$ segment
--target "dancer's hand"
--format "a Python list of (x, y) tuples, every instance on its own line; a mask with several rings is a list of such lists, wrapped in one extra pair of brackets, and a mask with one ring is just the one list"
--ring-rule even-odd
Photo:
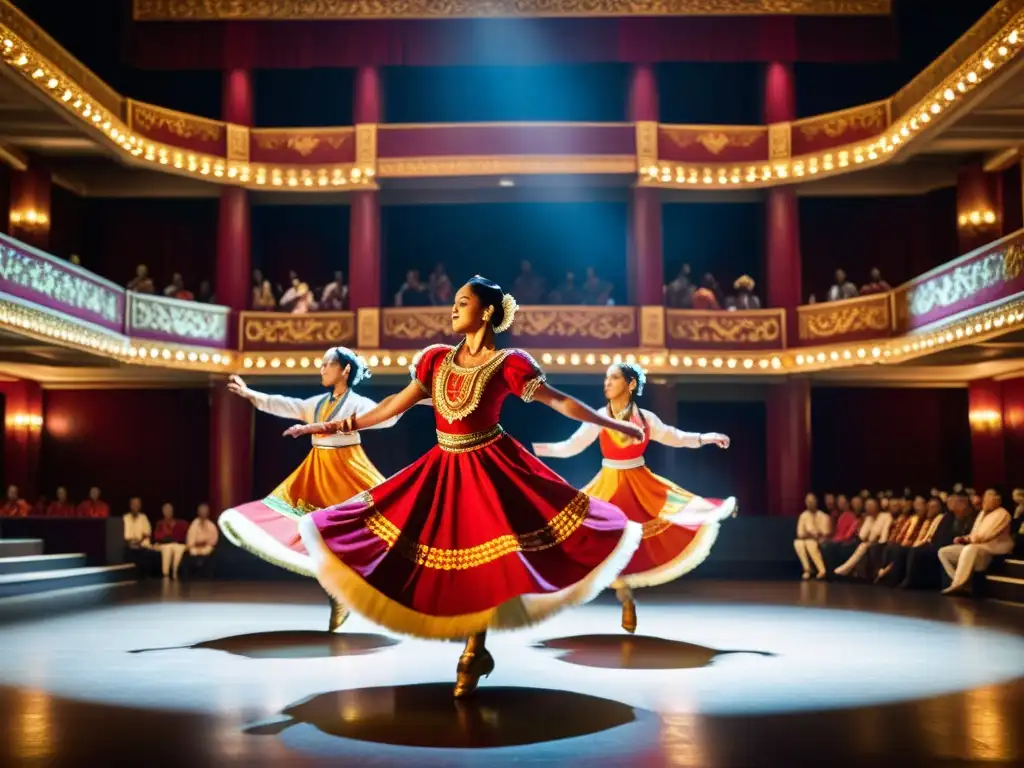
[(237, 375), (230, 375), (227, 386), (229, 392), (247, 399), (249, 399), (250, 391), (243, 379)]
[(617, 421), (615, 427), (619, 432), (632, 439), (638, 442), (642, 442), (645, 437), (645, 432), (642, 427), (632, 422), (621, 421)]
[(727, 449), (730, 444), (730, 438), (726, 435), (719, 433), (703, 433), (701, 436), (701, 440), (704, 445), (716, 445), (723, 449)]
[(297, 438), (306, 435), (316, 434), (318, 431), (317, 427), (323, 425), (309, 424), (294, 424), (283, 432), (283, 436)]

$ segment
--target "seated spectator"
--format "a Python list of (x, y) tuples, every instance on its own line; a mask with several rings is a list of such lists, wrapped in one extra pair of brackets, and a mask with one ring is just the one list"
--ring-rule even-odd
[(527, 260), (522, 260), (520, 264), (520, 273), (514, 283), (512, 292), (520, 306), (536, 305), (541, 304), (545, 291), (545, 283), (544, 278), (534, 272), (531, 263)]
[(835, 273), (835, 282), (829, 290), (827, 300), (830, 301), (837, 301), (856, 297), (858, 294), (858, 289), (853, 283), (849, 281), (845, 272), (843, 269), (837, 269)]
[(217, 545), (219, 538), (218, 526), (209, 519), (210, 511), (209, 504), (201, 503), (197, 509), (197, 516), (189, 526), (186, 538), (187, 557), (185, 561), (185, 573), (190, 577), (198, 574), (209, 575), (212, 562), (211, 558)]
[(717, 310), (721, 309), (719, 297), (720, 292), (717, 282), (712, 274), (708, 273), (704, 275), (701, 283), (701, 287), (694, 292), (692, 298), (692, 304), (694, 309), (703, 310)]
[(602, 279), (596, 275), (596, 270), (592, 267), (587, 267), (585, 279), (581, 287), (583, 304), (597, 306), (606, 306), (612, 303), (611, 298), (613, 287), (611, 283)]
[[(971, 520), (969, 502), (964, 494), (955, 492), (947, 496), (946, 506), (947, 512), (940, 508), (936, 516), (927, 521), (912, 549), (907, 553), (905, 567), (905, 576), (899, 587), (905, 589), (939, 585), (941, 578), (941, 570), (937, 557), (938, 551), (952, 542), (958, 525), (964, 531), (969, 530)], [(929, 504), (929, 514), (934, 506)]]
[(847, 561), (835, 569), (834, 573), (841, 576), (847, 576), (851, 574), (868, 552), (872, 544), (887, 542), (889, 537), (893, 520), (892, 515), (888, 512), (882, 512), (877, 499), (870, 497), (864, 504), (864, 515), (865, 521), (858, 534), (860, 541)]
[(876, 577), (876, 582), (887, 583), (891, 585), (902, 584), (907, 578), (909, 561), (915, 548), (922, 549), (933, 541), (944, 518), (942, 503), (939, 498), (932, 496), (926, 504), (923, 511), (915, 513), (912, 517), (915, 522), (904, 527), (899, 540), (891, 542), (887, 545), (881, 566)]
[(194, 294), (185, 287), (183, 278), (180, 273), (174, 273), (170, 284), (164, 290), (164, 295), (167, 297), (188, 301), (194, 300)]
[(287, 288), (283, 289), (278, 285), (277, 294), (281, 297), (279, 303), (282, 311), (290, 312), (298, 298), (298, 289), (302, 284), (294, 270), (289, 270)]
[[(889, 543), (882, 545), (876, 545), (877, 549), (873, 553), (874, 561), (871, 565), (871, 569), (875, 574), (875, 583), (885, 580), (896, 584), (903, 580), (906, 554), (916, 541), (920, 530), (926, 526), (927, 506), (924, 497), (919, 495), (914, 500), (911, 509), (907, 511), (901, 499), (899, 514), (893, 512), (895, 520)], [(932, 497), (935, 501), (936, 514), (942, 508), (938, 497)]]
[(882, 293), (891, 290), (890, 286), (882, 277), (879, 269), (876, 267), (871, 269), (870, 274), (870, 281), (866, 284), (861, 286), (860, 291), (860, 295), (868, 295)]
[(31, 507), (24, 499), (20, 497), (19, 490), (16, 485), (10, 485), (7, 490), (6, 498), (4, 503), (0, 508), (0, 517), (28, 517)]
[(93, 486), (89, 492), (89, 498), (81, 502), (78, 506), (76, 511), (78, 517), (93, 518), (105, 518), (109, 517), (109, 507), (106, 502), (101, 500), (101, 495), (100, 488)]
[(47, 517), (75, 517), (75, 507), (68, 499), (68, 494), (66, 488), (59, 486), (56, 490), (56, 499), (48, 505), (46, 512)]
[(993, 556), (1008, 554), (1013, 551), (1014, 543), (1010, 533), (1011, 515), (1002, 505), (1002, 492), (995, 488), (988, 488), (983, 496), (982, 509), (968, 535), (957, 537), (952, 544), (939, 550), (937, 558), (953, 583), (943, 591), (943, 595), (969, 592), (972, 573), (976, 571), (985, 571)]
[(583, 293), (577, 286), (575, 280), (575, 274), (569, 270), (565, 275), (563, 282), (553, 291), (547, 296), (547, 303), (554, 305), (579, 305), (583, 304)]
[(253, 287), (252, 307), (254, 310), (269, 311), (274, 311), (277, 307), (277, 302), (270, 280), (263, 280), (259, 287)]
[(153, 556), (151, 536), (152, 531), (149, 519), (142, 511), (141, 499), (137, 497), (132, 497), (129, 502), (130, 509), (123, 519), (124, 525), (125, 560), (134, 564), (141, 578), (149, 576)]
[(295, 314), (304, 314), (315, 311), (319, 308), (313, 298), (313, 294), (309, 287), (306, 283), (300, 283), (296, 288), (294, 294), (295, 298), (291, 305), (290, 313)]
[(405, 281), (395, 296), (394, 302), (396, 307), (421, 307), (430, 306), (431, 302), (429, 291), (426, 286), (422, 284), (418, 270), (412, 269), (407, 271)]
[(348, 299), (348, 286), (345, 285), (343, 278), (343, 271), (334, 271), (333, 280), (325, 286), (321, 295), (320, 309), (324, 311), (343, 311), (347, 305)]
[(155, 294), (155, 287), (153, 282), (148, 273), (148, 267), (144, 264), (138, 264), (136, 270), (136, 276), (127, 284), (127, 290), (138, 293)]
[(859, 542), (858, 532), (862, 524), (859, 514), (851, 508), (850, 502), (845, 494), (839, 494), (836, 498), (836, 506), (838, 513), (831, 538), (821, 544), (821, 548), (825, 562), (829, 569), (833, 569), (839, 564), (845, 561), (854, 550)]
[(195, 300), (201, 303), (206, 303), (211, 304), (216, 303), (216, 298), (213, 292), (211, 282), (205, 279), (200, 282), (198, 291)]
[(161, 553), (162, 576), (167, 577), (177, 578), (181, 562), (186, 550), (186, 541), (188, 529), (188, 524), (183, 520), (175, 518), (173, 505), (169, 503), (164, 503), (161, 510), (162, 519), (158, 522), (153, 535), (153, 547)]
[(446, 273), (446, 269), (443, 263), (438, 263), (429, 277), (428, 282), (428, 290), (431, 304), (435, 306), (451, 307), (454, 297), (454, 290), (451, 279)]
[(811, 578), (811, 561), (815, 565), (817, 572), (816, 579), (824, 579), (827, 573), (825, 564), (822, 557), (819, 545), (828, 538), (832, 530), (829, 515), (818, 508), (818, 499), (813, 493), (808, 493), (805, 499), (806, 508), (798, 518), (796, 539), (794, 541), (794, 548), (803, 567), (803, 581)]
[(676, 277), (664, 287), (665, 303), (668, 308), (687, 309), (692, 308), (692, 299), (695, 288), (691, 279), (691, 266), (685, 262), (681, 267)]
[(740, 310), (754, 310), (762, 308), (759, 298), (753, 293), (755, 286), (755, 281), (747, 275), (743, 275), (734, 282), (734, 290), (736, 291), (735, 302), (736, 308)]

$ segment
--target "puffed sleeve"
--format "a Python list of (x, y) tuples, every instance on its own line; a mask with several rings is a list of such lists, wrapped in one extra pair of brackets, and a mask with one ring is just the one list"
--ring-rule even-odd
[(427, 398), (432, 397), (432, 379), (434, 369), (438, 360), (452, 348), (447, 345), (439, 344), (429, 346), (417, 353), (410, 366), (410, 373), (413, 381), (417, 383)]
[(519, 397), (525, 402), (532, 402), (537, 389), (546, 382), (546, 376), (534, 359), (527, 353), (521, 350), (511, 350), (504, 363), (504, 374), (505, 380), (512, 393)]

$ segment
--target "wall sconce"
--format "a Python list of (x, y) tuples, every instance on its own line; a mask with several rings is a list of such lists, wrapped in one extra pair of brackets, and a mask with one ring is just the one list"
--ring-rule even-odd
[(31, 209), (15, 210), (10, 212), (10, 222), (12, 226), (30, 230), (45, 228), (49, 223), (49, 219), (47, 214)]
[(1002, 421), (1002, 416), (999, 411), (992, 409), (980, 409), (969, 412), (969, 421), (973, 429), (980, 431), (996, 431), (1001, 427)]
[(960, 214), (958, 221), (959, 227), (977, 229), (986, 226), (990, 226), (996, 223), (996, 214), (990, 210), (975, 210), (968, 213)]
[(8, 427), (17, 429), (40, 430), (43, 424), (43, 418), (41, 415), (25, 413), (15, 413), (8, 417), (7, 422)]

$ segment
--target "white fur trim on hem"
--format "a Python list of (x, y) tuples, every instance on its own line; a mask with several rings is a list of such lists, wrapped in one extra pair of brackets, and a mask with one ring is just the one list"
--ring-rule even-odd
[(315, 578), (312, 557), (296, 552), (282, 544), (240, 513), (233, 509), (228, 509), (221, 513), (217, 521), (218, 526), (230, 542), (271, 564), (311, 578)]

